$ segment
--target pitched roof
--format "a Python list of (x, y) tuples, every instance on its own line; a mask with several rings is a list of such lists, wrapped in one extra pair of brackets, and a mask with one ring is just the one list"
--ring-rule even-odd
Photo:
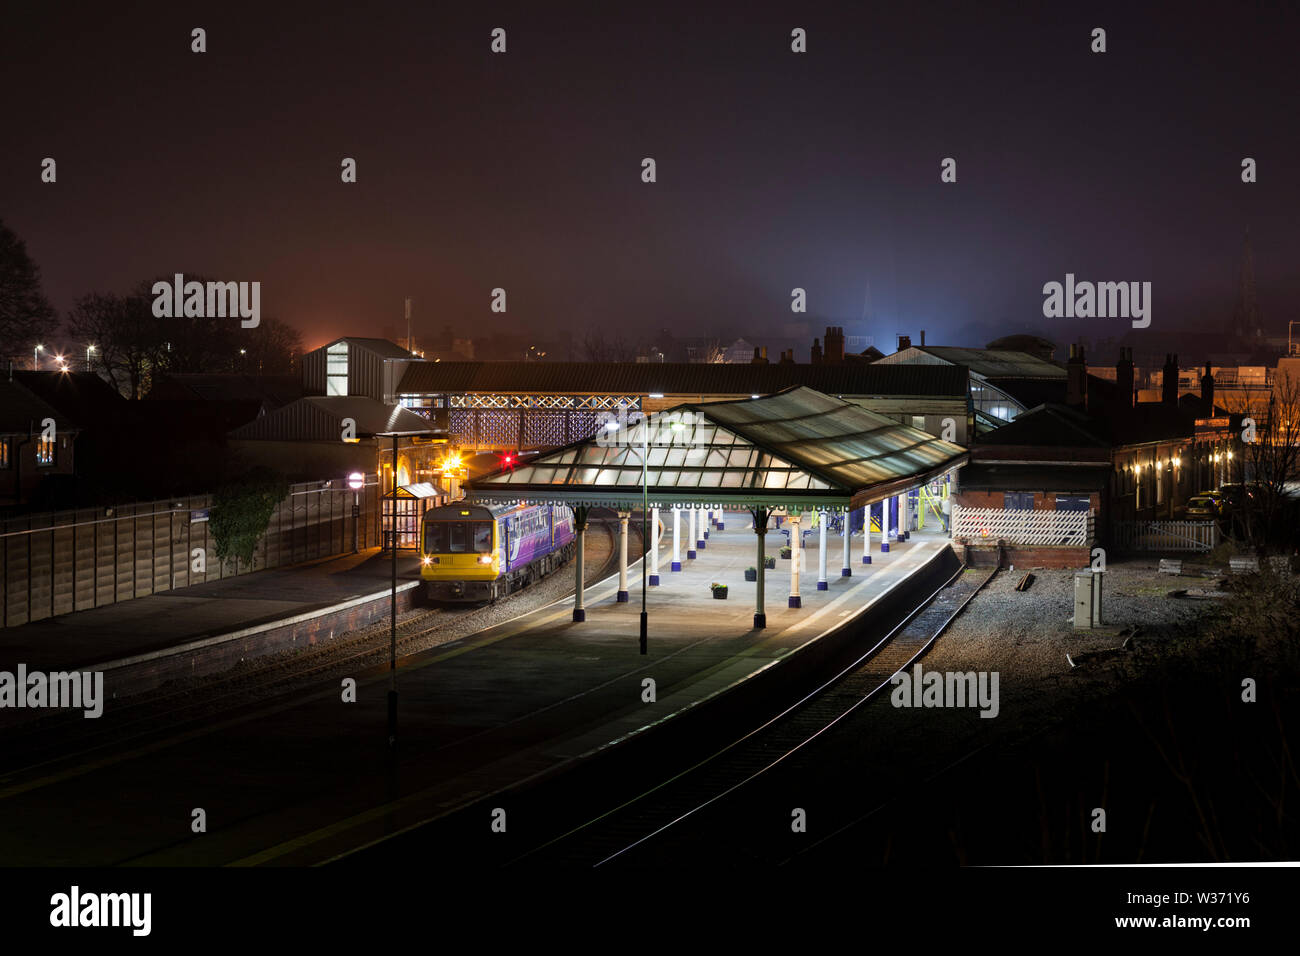
[(413, 359), (411, 353), (387, 339), (367, 337), (346, 336), (339, 339), (333, 340), (320, 348), (327, 348), (340, 342), (344, 342), (364, 348), (384, 358), (405, 359)]
[(300, 376), (263, 376), (216, 373), (174, 373), (160, 376), (145, 399), (211, 400), (256, 401), (269, 408), (280, 407), (302, 396), (303, 388)]
[(75, 430), (72, 421), (51, 405), (16, 381), (0, 380), (0, 434), (13, 435), (28, 435), (42, 432), (42, 420), (49, 418), (54, 420), (56, 429), (60, 431)]
[(1012, 421), (980, 436), (980, 446), (1011, 446), (1109, 448), (1109, 440), (1097, 433), (1096, 424), (1090, 417), (1068, 406), (1056, 404), (1046, 404), (1024, 411)]
[(648, 455), (645, 466), (648, 499), (656, 503), (730, 503), (748, 506), (842, 507), (876, 501), (933, 478), (967, 460), (966, 449), (808, 387), (796, 387), (765, 398), (680, 405), (617, 429), (539, 456), (523, 465), (501, 470), (466, 483), (472, 496), (490, 499), (561, 500), (577, 503), (634, 504), (641, 500), (643, 445)]
[(30, 371), (14, 371), (12, 380), (56, 409), (79, 428), (89, 428), (125, 406), (127, 402), (115, 388), (95, 373), (86, 372)]
[(876, 364), (941, 364), (964, 365), (974, 373), (987, 378), (1031, 378), (1066, 379), (1066, 370), (1059, 365), (1023, 351), (933, 346), (912, 346), (878, 360)]
[(340, 441), (343, 419), (350, 418), (356, 422), (356, 437), (362, 438), (395, 433), (402, 435), (432, 435), (437, 433), (430, 421), (402, 406), (389, 406), (369, 398), (356, 396), (304, 397), (230, 432), (231, 439), (310, 441)]
[(967, 391), (966, 370), (943, 365), (925, 366), (760, 364), (525, 362), (415, 362), (406, 370), (398, 390), (403, 394), (518, 393), (561, 393), (699, 395), (731, 395), (772, 394), (794, 386), (807, 386), (832, 395), (944, 396), (964, 397)]

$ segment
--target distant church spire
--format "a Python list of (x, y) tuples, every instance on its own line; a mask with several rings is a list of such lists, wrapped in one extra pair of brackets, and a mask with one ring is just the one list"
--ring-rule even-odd
[(1248, 230), (1247, 230), (1244, 243), (1237, 304), (1233, 313), (1232, 328), (1235, 335), (1243, 344), (1253, 344), (1262, 340), (1264, 336), (1262, 320), (1256, 297), (1256, 292), (1253, 253)]

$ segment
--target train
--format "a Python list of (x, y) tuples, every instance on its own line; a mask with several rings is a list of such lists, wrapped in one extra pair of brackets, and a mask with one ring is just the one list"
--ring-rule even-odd
[(574, 515), (569, 507), (555, 504), (486, 506), (457, 502), (425, 511), (421, 526), (421, 575), (428, 600), (443, 602), (490, 602), (529, 585), (564, 564), (572, 555), (575, 548)]

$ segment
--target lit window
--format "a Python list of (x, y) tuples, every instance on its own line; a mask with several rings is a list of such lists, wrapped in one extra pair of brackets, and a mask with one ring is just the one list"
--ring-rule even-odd
[(40, 466), (50, 466), (54, 464), (55, 460), (55, 439), (43, 437), (37, 440), (36, 449), (36, 463)]
[(0, 469), (6, 469), (10, 467), (9, 456), (9, 447), (10, 443), (8, 439), (0, 439)]
[(332, 396), (344, 396), (348, 394), (347, 388), (348, 376), (348, 346), (346, 342), (340, 342), (328, 348), (326, 354), (326, 394)]

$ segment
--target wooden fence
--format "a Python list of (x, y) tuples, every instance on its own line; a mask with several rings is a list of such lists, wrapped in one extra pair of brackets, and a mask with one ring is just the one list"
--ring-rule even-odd
[(1114, 525), (1116, 549), (1124, 551), (1164, 551), (1207, 552), (1217, 547), (1221, 539), (1217, 521), (1170, 520), (1166, 521), (1117, 521)]
[[(341, 481), (296, 483), (277, 507), (249, 565), (232, 559), (219, 562), (207, 519), (213, 496), (207, 495), (138, 504), (39, 514), (0, 520), (0, 606), (5, 627), (105, 605), (178, 588), (352, 551), (355, 532), (358, 548), (379, 547), (379, 500), (377, 480), (372, 474), (359, 494), (360, 518), (353, 518), (354, 493)], [(202, 551), (201, 572), (195, 551)]]
[(1084, 546), (1094, 535), (1094, 520), (1092, 512), (1020, 509), (971, 508), (954, 505), (952, 509), (952, 537), (954, 541), (972, 544), (1004, 542), (1008, 544), (1050, 546)]

